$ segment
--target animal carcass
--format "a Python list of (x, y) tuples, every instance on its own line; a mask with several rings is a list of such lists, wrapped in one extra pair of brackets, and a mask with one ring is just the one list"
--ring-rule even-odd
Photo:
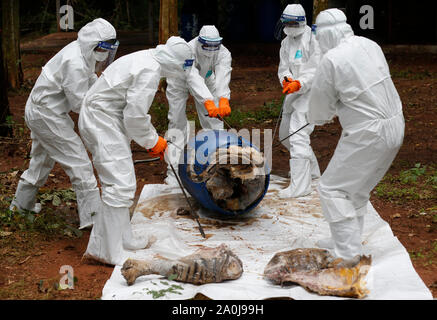
[(276, 284), (283, 284), (289, 282), (296, 283), (302, 286), (308, 290), (323, 295), (331, 295), (356, 298), (361, 298), (367, 295), (368, 291), (365, 287), (364, 278), (370, 268), (371, 262), (371, 257), (363, 256), (353, 265), (347, 265), (346, 261), (339, 259), (335, 259), (327, 250), (314, 248), (309, 248), (305, 249), (296, 249), (288, 251), (276, 253), (266, 266), (264, 272), (264, 277)]
[[(247, 141), (236, 135), (225, 131), (212, 130), (200, 133), (188, 144), (190, 151), (186, 151), (183, 163), (179, 165), (179, 175), (184, 186), (195, 199), (204, 207), (213, 212), (232, 216), (248, 212), (257, 206), (264, 196), (267, 190), (269, 181), (269, 171), (264, 159), (263, 154)], [(204, 156), (203, 162), (198, 157)]]
[(122, 266), (121, 272), (129, 285), (132, 285), (138, 277), (151, 274), (158, 274), (167, 277), (173, 276), (175, 281), (197, 284), (216, 283), (239, 278), (243, 271), (242, 261), (224, 244), (214, 248), (202, 248), (190, 255), (176, 260), (170, 260), (162, 258), (155, 258), (147, 260), (140, 260), (128, 259)]

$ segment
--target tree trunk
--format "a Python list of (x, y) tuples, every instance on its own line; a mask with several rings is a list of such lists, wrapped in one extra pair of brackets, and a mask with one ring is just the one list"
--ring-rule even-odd
[[(0, 136), (4, 137), (8, 136), (12, 136), (13, 131), (11, 127), (7, 125), (7, 117), (10, 116), (10, 112), (8, 100), (7, 89), (7, 80), (3, 64), (0, 64)], [(1, 46), (3, 36), (0, 32), (0, 59), (3, 60), (3, 56)]]
[(60, 32), (61, 31), (60, 26), (60, 0), (56, 0), (56, 10), (57, 26), (57, 32)]
[(155, 42), (154, 30), (154, 23), (155, 21), (153, 12), (154, 6), (154, 1), (148, 1), (148, 25), (149, 39), (149, 43), (152, 44)]
[(19, 39), (20, 35), (19, 28), (19, 0), (2, 0), (2, 16), (3, 38), (2, 48), (3, 50), (3, 66), (7, 74), (8, 83), (10, 87), (15, 89), (20, 88), (23, 81), (23, 74), (21, 64), (21, 60), (19, 44)]
[(319, 13), (324, 10), (328, 9), (328, 0), (314, 0), (313, 5), (313, 23), (315, 23), (316, 18)]
[(178, 17), (177, 4), (177, 0), (160, 0), (160, 10), (159, 33), (159, 43), (162, 44), (166, 42), (168, 38), (174, 35), (179, 35), (178, 28)]

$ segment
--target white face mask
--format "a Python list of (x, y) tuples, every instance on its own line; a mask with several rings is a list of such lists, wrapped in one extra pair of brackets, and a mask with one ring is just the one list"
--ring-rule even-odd
[(96, 60), (97, 61), (105, 61), (103, 60), (107, 59), (109, 52), (107, 51), (102, 52), (100, 51), (94, 51), (93, 53), (94, 57)]
[(207, 57), (213, 57), (217, 51), (210, 51), (202, 49), (201, 50), (201, 54)]
[(285, 27), (284, 28), (284, 32), (287, 36), (296, 37), (302, 34), (304, 34), (303, 33), (305, 29), (303, 28)]

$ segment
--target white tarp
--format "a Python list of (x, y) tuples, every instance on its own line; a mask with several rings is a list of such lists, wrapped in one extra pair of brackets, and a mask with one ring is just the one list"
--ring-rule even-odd
[[(284, 200), (277, 197), (277, 191), (287, 185), (287, 179), (272, 175), (268, 192), (257, 208), (249, 213), (246, 217), (223, 221), (209, 218), (202, 210), (198, 211), (206, 236), (206, 240), (201, 236), (196, 222), (191, 217), (176, 215), (176, 209), (188, 206), (179, 188), (163, 185), (145, 185), (141, 194), (132, 219), (132, 226), (135, 236), (153, 238), (155, 242), (147, 249), (132, 252), (131, 258), (139, 259), (152, 257), (157, 255), (172, 259), (188, 255), (203, 246), (214, 247), (226, 243), (243, 262), (244, 271), (240, 279), (224, 282), (197, 286), (168, 280), (158, 275), (140, 276), (132, 286), (128, 286), (120, 271), (122, 266), (116, 266), (110, 278), (103, 288), (102, 299), (154, 299), (153, 292), (161, 292), (162, 296), (157, 299), (189, 299), (200, 293), (214, 300), (258, 300), (275, 297), (289, 297), (295, 299), (342, 299), (337, 297), (316, 295), (297, 285), (281, 286), (271, 284), (263, 278), (263, 269), (276, 252), (299, 248), (316, 247), (316, 241), (329, 236), (329, 227), (323, 217), (315, 181), (313, 185), (313, 192), (308, 196), (303, 198)], [(378, 214), (369, 202), (364, 224), (364, 252), (372, 255), (372, 265), (366, 278), (367, 286), (370, 292), (366, 299), (432, 299), (432, 294), (415, 271), (407, 251), (393, 234), (390, 227)], [(175, 293), (169, 292), (170, 285), (179, 285)]]

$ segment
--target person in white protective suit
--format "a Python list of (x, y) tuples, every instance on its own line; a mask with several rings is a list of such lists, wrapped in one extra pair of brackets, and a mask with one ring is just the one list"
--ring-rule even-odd
[[(223, 129), (223, 122), (218, 118), (218, 114), (222, 118), (229, 115), (231, 111), (229, 103), (230, 97), (230, 92), (229, 85), (231, 78), (231, 73), (232, 69), (231, 65), (232, 59), (231, 54), (227, 48), (222, 44), (222, 40), (216, 27), (212, 25), (205, 25), (200, 29), (199, 36), (191, 40), (189, 44), (193, 51), (195, 56), (195, 66), (191, 72), (190, 77), (184, 82), (175, 77), (167, 78), (167, 84), (166, 94), (169, 105), (169, 110), (168, 117), (169, 121), (167, 137), (175, 144), (169, 144), (168, 149), (168, 156), (167, 160), (172, 162), (173, 166), (177, 171), (177, 165), (180, 159), (181, 152), (189, 137), (190, 130), (186, 115), (186, 103), (190, 92), (193, 95), (200, 124), (203, 129)], [(167, 176), (164, 183), (171, 185), (176, 185), (177, 181), (175, 175), (168, 164)]]
[(383, 177), (390, 166), (403, 142), (404, 132), (404, 120), (401, 100), (390, 76), (389, 68), (380, 46), (367, 38), (355, 36), (350, 25), (346, 23), (346, 17), (343, 12), (337, 9), (328, 9), (320, 13), (316, 18), (317, 37), (323, 56), (314, 79), (310, 95), (308, 117), (309, 122), (316, 125), (322, 125), (337, 115), (343, 130), (334, 154), (320, 180), (318, 188), (324, 217), (328, 221), (332, 238), (319, 241), (318, 246), (333, 249), (336, 256), (346, 259), (356, 258), (362, 254), (362, 235), (364, 218), (371, 191)]
[(279, 198), (301, 197), (311, 193), (311, 181), (320, 177), (320, 172), (318, 162), (310, 144), (310, 135), (314, 129), (314, 125), (309, 125), (286, 139), (289, 135), (297, 131), (306, 124), (306, 114), (308, 110), (308, 101), (313, 79), (320, 57), (320, 53), (317, 42), (310, 27), (306, 24), (305, 9), (299, 4), (290, 4), (284, 9), (281, 19), (286, 37), (281, 41), (280, 56), (280, 63), (278, 69), (278, 77), (283, 87), (283, 91), (286, 95), (283, 102), (281, 123), (279, 129), (279, 140), (285, 139), (282, 143), (290, 152), (289, 166), (290, 170), (290, 183), (288, 187), (279, 191)]
[(151, 122), (151, 117), (148, 113), (158, 87), (161, 78), (178, 77), (183, 79), (190, 71), (195, 58), (190, 47), (181, 37), (170, 37), (165, 45), (159, 45), (155, 48), (140, 51), (120, 57), (109, 66), (90, 89), (84, 100), (79, 119), (79, 130), (86, 145), (92, 154), (92, 159), (100, 180), (102, 197), (102, 208), (97, 215), (90, 237), (85, 256), (112, 265), (122, 264), (127, 255), (126, 250), (133, 250), (143, 248), (147, 245), (147, 234), (142, 238), (134, 238), (130, 221), (129, 209), (132, 205), (136, 189), (136, 180), (130, 144), (132, 139), (154, 155), (159, 155), (162, 159), (167, 146), (166, 140), (158, 135)]
[(54, 165), (57, 161), (68, 175), (76, 194), (77, 205), (80, 221), (80, 229), (92, 225), (92, 214), (97, 211), (100, 195), (90, 159), (80, 137), (74, 132), (74, 123), (69, 115), (70, 111), (79, 113), (83, 99), (90, 86), (96, 81), (97, 77), (95, 71), (96, 62), (106, 60), (109, 51), (100, 49), (99, 44), (105, 41), (114, 41), (116, 37), (116, 30), (108, 21), (99, 18), (87, 24), (79, 30), (77, 39), (66, 46), (47, 62), (36, 82), (27, 101), (25, 108), (25, 121), (31, 132), (32, 146), (29, 167), (21, 176), (16, 191), (15, 197), (10, 206), (11, 210), (27, 210), (39, 212), (41, 208), (39, 203), (36, 203), (36, 195), (39, 188), (44, 185)]

